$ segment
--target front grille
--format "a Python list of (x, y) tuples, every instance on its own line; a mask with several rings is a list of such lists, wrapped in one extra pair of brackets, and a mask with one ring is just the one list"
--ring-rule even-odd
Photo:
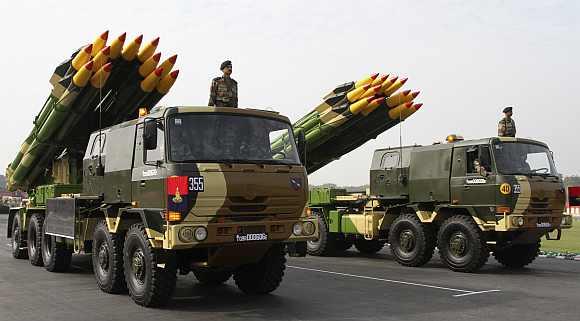
[(264, 225), (260, 225), (258, 226), (245, 226), (240, 228), (241, 230), (240, 232), (244, 234), (250, 234), (263, 233), (267, 230), (266, 229)]

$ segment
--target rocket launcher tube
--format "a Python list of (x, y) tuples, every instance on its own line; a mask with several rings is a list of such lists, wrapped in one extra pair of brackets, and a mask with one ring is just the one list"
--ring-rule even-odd
[(378, 94), (380, 92), (381, 88), (382, 85), (380, 84), (370, 88), (358, 98), (360, 100), (365, 98), (374, 96)]
[(347, 92), (355, 88), (355, 82), (353, 82), (352, 81), (340, 85), (336, 87), (329, 93), (322, 98), (325, 100), (331, 96), (338, 94)]
[(367, 116), (375, 110), (380, 106), (385, 103), (386, 98), (384, 97), (378, 97), (380, 98), (375, 98), (375, 99), (371, 101), (367, 107), (361, 111), (361, 114), (363, 114), (363, 116)]
[(350, 105), (349, 108), (350, 112), (355, 115), (359, 113), (367, 107), (375, 98), (373, 97), (368, 97), (364, 99), (362, 99)]
[(354, 87), (355, 88), (357, 88), (365, 86), (370, 84), (378, 77), (379, 73), (376, 73), (369, 76), (359, 80), (355, 82)]
[(370, 88), (370, 84), (367, 84), (367, 85), (357, 88), (349, 92), (348, 92), (346, 97), (349, 102), (354, 102), (358, 99)]
[(159, 43), (159, 37), (157, 37), (157, 38), (148, 43), (147, 45), (138, 52), (137, 57), (138, 60), (143, 63), (144, 62), (153, 55)]
[(166, 77), (171, 71), (175, 64), (177, 59), (177, 55), (174, 55), (164, 61), (158, 66), (163, 69), (163, 72), (161, 76), (162, 79)]
[(140, 83), (140, 87), (143, 92), (149, 92), (153, 91), (156, 87), (160, 80), (163, 70), (162, 68), (158, 68), (153, 72), (152, 72)]
[(179, 74), (179, 70), (175, 70), (161, 79), (157, 86), (155, 91), (151, 93), (140, 103), (140, 107), (145, 107), (149, 109), (153, 108), (169, 91), (177, 79)]
[(144, 62), (141, 65), (138, 70), (139, 75), (143, 78), (144, 78), (156, 69), (157, 65), (160, 61), (161, 53), (157, 53), (149, 58)]
[(107, 30), (95, 39), (92, 45), (92, 49), (91, 56), (95, 56), (104, 48), (108, 38), (108, 35), (109, 31)]
[(123, 33), (111, 43), (110, 48), (110, 59), (114, 60), (118, 58), (121, 54), (125, 40), (126, 40), (126, 33)]
[(111, 50), (110, 46), (106, 46), (100, 51), (97, 54), (93, 59), (93, 70), (98, 70), (102, 68), (108, 61), (110, 56)]
[(141, 44), (143, 39), (143, 35), (140, 35), (131, 42), (124, 47), (121, 54), (122, 58), (126, 61), (133, 61), (137, 55)]
[(413, 104), (412, 102), (404, 102), (389, 110), (388, 115), (391, 120), (395, 120), (400, 119), (403, 114), (404, 110), (406, 110), (410, 108)]
[(394, 107), (407, 102), (411, 101), (417, 96), (419, 92), (413, 93), (412, 94), (410, 90), (406, 90), (402, 92), (401, 92), (389, 97), (386, 99), (386, 103), (389, 108), (394, 108)]
[(112, 67), (112, 63), (108, 63), (105, 65), (96, 72), (90, 79), (90, 83), (93, 88), (99, 89), (103, 88), (103, 87), (108, 79), (109, 78)]

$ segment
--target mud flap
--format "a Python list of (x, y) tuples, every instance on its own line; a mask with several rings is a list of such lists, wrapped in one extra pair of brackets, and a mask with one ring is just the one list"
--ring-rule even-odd
[(546, 240), (560, 240), (561, 238), (562, 230), (559, 228), (556, 230), (557, 232), (556, 238), (552, 238), (551, 234), (553, 231), (546, 233)]

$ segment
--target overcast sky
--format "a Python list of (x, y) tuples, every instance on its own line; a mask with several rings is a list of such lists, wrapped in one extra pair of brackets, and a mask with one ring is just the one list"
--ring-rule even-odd
[[(90, 42), (104, 30), (111, 30), (110, 39), (126, 31), (130, 39), (143, 32), (146, 42), (159, 35), (162, 60), (175, 53), (179, 54), (176, 68), (181, 70), (178, 81), (161, 103), (167, 105), (207, 105), (210, 80), (219, 74), (219, 64), (227, 58), (233, 61), (234, 77), (239, 83), (240, 106), (273, 108), (295, 121), (319, 103), (322, 96), (338, 84), (357, 79), (374, 72), (392, 73), (410, 78), (404, 88), (422, 91), (416, 101), (424, 103), (424, 108), (403, 123), (403, 144), (430, 144), (443, 139), (448, 133), (458, 133), (469, 139), (496, 135), (502, 107), (513, 104), (519, 136), (545, 141), (555, 152), (558, 170), (565, 174), (580, 174), (580, 106), (578, 102), (580, 67), (579, 21), (580, 1), (238, 1), (43, 1), (1, 1), (0, 6), (0, 29), (2, 33), (0, 57), (0, 97), (3, 118), (0, 127), (0, 174), (14, 157), (50, 91), (49, 78), (57, 64), (77, 48)], [(399, 129), (393, 129), (310, 176), (310, 184), (330, 183), (354, 185), (366, 183), (373, 149), (399, 145)]]

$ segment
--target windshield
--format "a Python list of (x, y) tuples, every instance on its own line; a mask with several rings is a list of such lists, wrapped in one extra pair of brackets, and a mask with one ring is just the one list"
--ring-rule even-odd
[(281, 121), (253, 116), (191, 113), (193, 114), (180, 114), (169, 119), (170, 159), (175, 162), (234, 162), (239, 163), (243, 162), (285, 164), (300, 164), (290, 125)]
[(557, 175), (557, 174), (550, 151), (545, 147), (538, 145), (525, 143), (511, 142), (502, 142), (494, 144), (494, 153), (499, 174), (514, 174), (531, 175), (535, 174), (544, 175)]

